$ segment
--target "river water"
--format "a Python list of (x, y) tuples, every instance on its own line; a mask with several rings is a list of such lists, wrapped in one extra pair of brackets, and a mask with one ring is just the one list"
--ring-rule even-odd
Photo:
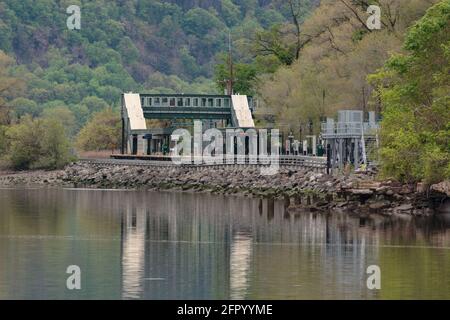
[[(377, 215), (366, 218), (344, 214), (289, 213), (279, 201), (185, 193), (59, 189), (1, 189), (0, 194), (0, 299), (413, 299), (450, 299), (450, 218), (441, 215), (430, 218), (383, 218)], [(81, 271), (81, 290), (69, 290), (66, 285), (67, 267), (77, 265)], [(368, 289), (367, 284), (367, 268), (373, 264), (380, 268), (381, 289)]]

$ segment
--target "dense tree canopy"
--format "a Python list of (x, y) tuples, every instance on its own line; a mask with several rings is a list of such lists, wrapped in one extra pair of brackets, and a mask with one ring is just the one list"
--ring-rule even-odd
[(424, 17), (410, 29), (407, 34), (404, 47), (407, 53), (393, 56), (379, 73), (371, 77), (372, 81), (378, 85), (377, 93), (383, 106), (382, 137), (382, 155), (384, 174), (405, 181), (411, 181), (424, 180), (429, 183), (439, 182), (444, 178), (450, 178), (450, 41), (450, 0), (444, 0), (429, 9)]
[[(404, 34), (408, 27), (421, 17), (430, 6), (439, 0), (415, 0), (411, 1), (395, 0), (378, 0), (373, 2), (382, 8), (382, 30), (368, 30), (366, 23), (369, 16), (366, 12), (369, 1), (323, 0), (318, 8), (307, 17), (301, 27), (301, 41), (306, 44), (301, 47), (299, 58), (289, 66), (282, 66), (273, 74), (260, 75), (258, 92), (260, 98), (261, 114), (274, 114), (279, 126), (284, 130), (297, 132), (313, 120), (315, 134), (320, 132), (319, 120), (324, 116), (332, 116), (340, 109), (380, 110), (379, 100), (371, 98), (373, 86), (365, 80), (368, 75), (378, 70), (393, 53), (401, 51)], [(295, 37), (289, 41), (295, 45)], [(293, 46), (288, 43), (283, 48)], [(274, 40), (280, 38), (272, 36)]]
[(108, 108), (96, 113), (95, 113), (93, 117), (81, 131), (78, 135), (76, 143), (78, 148), (85, 151), (94, 151), (109, 150), (113, 151), (119, 148), (121, 136), (121, 128), (120, 126), (121, 122), (118, 113), (113, 112), (113, 109)]

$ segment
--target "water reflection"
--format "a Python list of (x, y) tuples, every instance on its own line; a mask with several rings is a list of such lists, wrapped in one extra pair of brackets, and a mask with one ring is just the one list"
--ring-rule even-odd
[(245, 299), (249, 285), (249, 279), (252, 249), (252, 239), (250, 234), (239, 232), (233, 237), (231, 244), (230, 265), (230, 298), (236, 300), (241, 300)]
[[(408, 217), (386, 219), (378, 216), (362, 217), (340, 214), (290, 213), (286, 210), (284, 201), (222, 197), (203, 194), (66, 190), (0, 190), (0, 298), (56, 298), (169, 299), (297, 299), (450, 298), (450, 228), (448, 218), (441, 216), (428, 219)], [(79, 264), (84, 274), (85, 284), (80, 292), (68, 292), (65, 288), (65, 268), (70, 264)], [(373, 264), (380, 265), (383, 274), (382, 291), (371, 291), (366, 288), (366, 267)]]
[(144, 290), (143, 284), (145, 261), (145, 237), (147, 216), (144, 208), (140, 207), (138, 208), (129, 204), (125, 210), (125, 214), (122, 215), (121, 234), (122, 242), (122, 298), (127, 299), (137, 299), (141, 298)]

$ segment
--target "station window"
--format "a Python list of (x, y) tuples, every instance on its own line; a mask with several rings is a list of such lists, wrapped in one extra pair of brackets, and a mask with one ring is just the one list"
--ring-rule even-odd
[(155, 106), (159, 106), (160, 104), (160, 98), (158, 97), (159, 98), (154, 98), (154, 104)]
[(152, 106), (152, 99), (150, 96), (148, 99), (148, 106)]
[(216, 99), (216, 107), (222, 107), (222, 99)]
[(163, 106), (167, 106), (168, 102), (168, 98), (162, 98), (162, 104)]
[(214, 105), (214, 99), (212, 98), (208, 98), (208, 107), (213, 107)]
[(194, 107), (198, 107), (199, 103), (198, 102), (199, 99), (198, 98), (194, 98), (193, 101), (193, 105)]
[(191, 105), (191, 99), (190, 98), (186, 98), (185, 101), (185, 106), (190, 107)]
[(169, 105), (172, 107), (176, 106), (175, 105), (175, 98), (170, 98), (169, 101)]
[(225, 98), (224, 101), (224, 106), (226, 107), (230, 107), (230, 99), (229, 98)]
[(145, 98), (143, 97), (141, 97), (141, 105), (142, 107), (145, 106)]
[(202, 107), (206, 107), (207, 99), (206, 98), (202, 98), (201, 101), (201, 105)]
[(178, 98), (177, 101), (177, 105), (178, 107), (182, 107), (183, 105), (183, 98)]

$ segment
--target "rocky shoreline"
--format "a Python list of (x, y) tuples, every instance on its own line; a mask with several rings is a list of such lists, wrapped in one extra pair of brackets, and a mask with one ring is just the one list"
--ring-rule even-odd
[(286, 205), (292, 210), (327, 211), (331, 210), (352, 211), (361, 214), (376, 213), (386, 215), (400, 214), (415, 215), (433, 215), (436, 211), (449, 212), (450, 185), (448, 181), (425, 189), (420, 185), (405, 185), (392, 181), (376, 181), (375, 176), (371, 174), (357, 174), (333, 176), (315, 172), (309, 169), (295, 170), (283, 168), (274, 176), (262, 176), (258, 168), (226, 167), (207, 167), (197, 168), (175, 167), (142, 167), (122, 165), (118, 166), (81, 162), (68, 165), (64, 170), (54, 171), (4, 172), (0, 174), (0, 187), (26, 186), (30, 187), (41, 186), (121, 189), (164, 190), (174, 190), (220, 194), (284, 199)]

